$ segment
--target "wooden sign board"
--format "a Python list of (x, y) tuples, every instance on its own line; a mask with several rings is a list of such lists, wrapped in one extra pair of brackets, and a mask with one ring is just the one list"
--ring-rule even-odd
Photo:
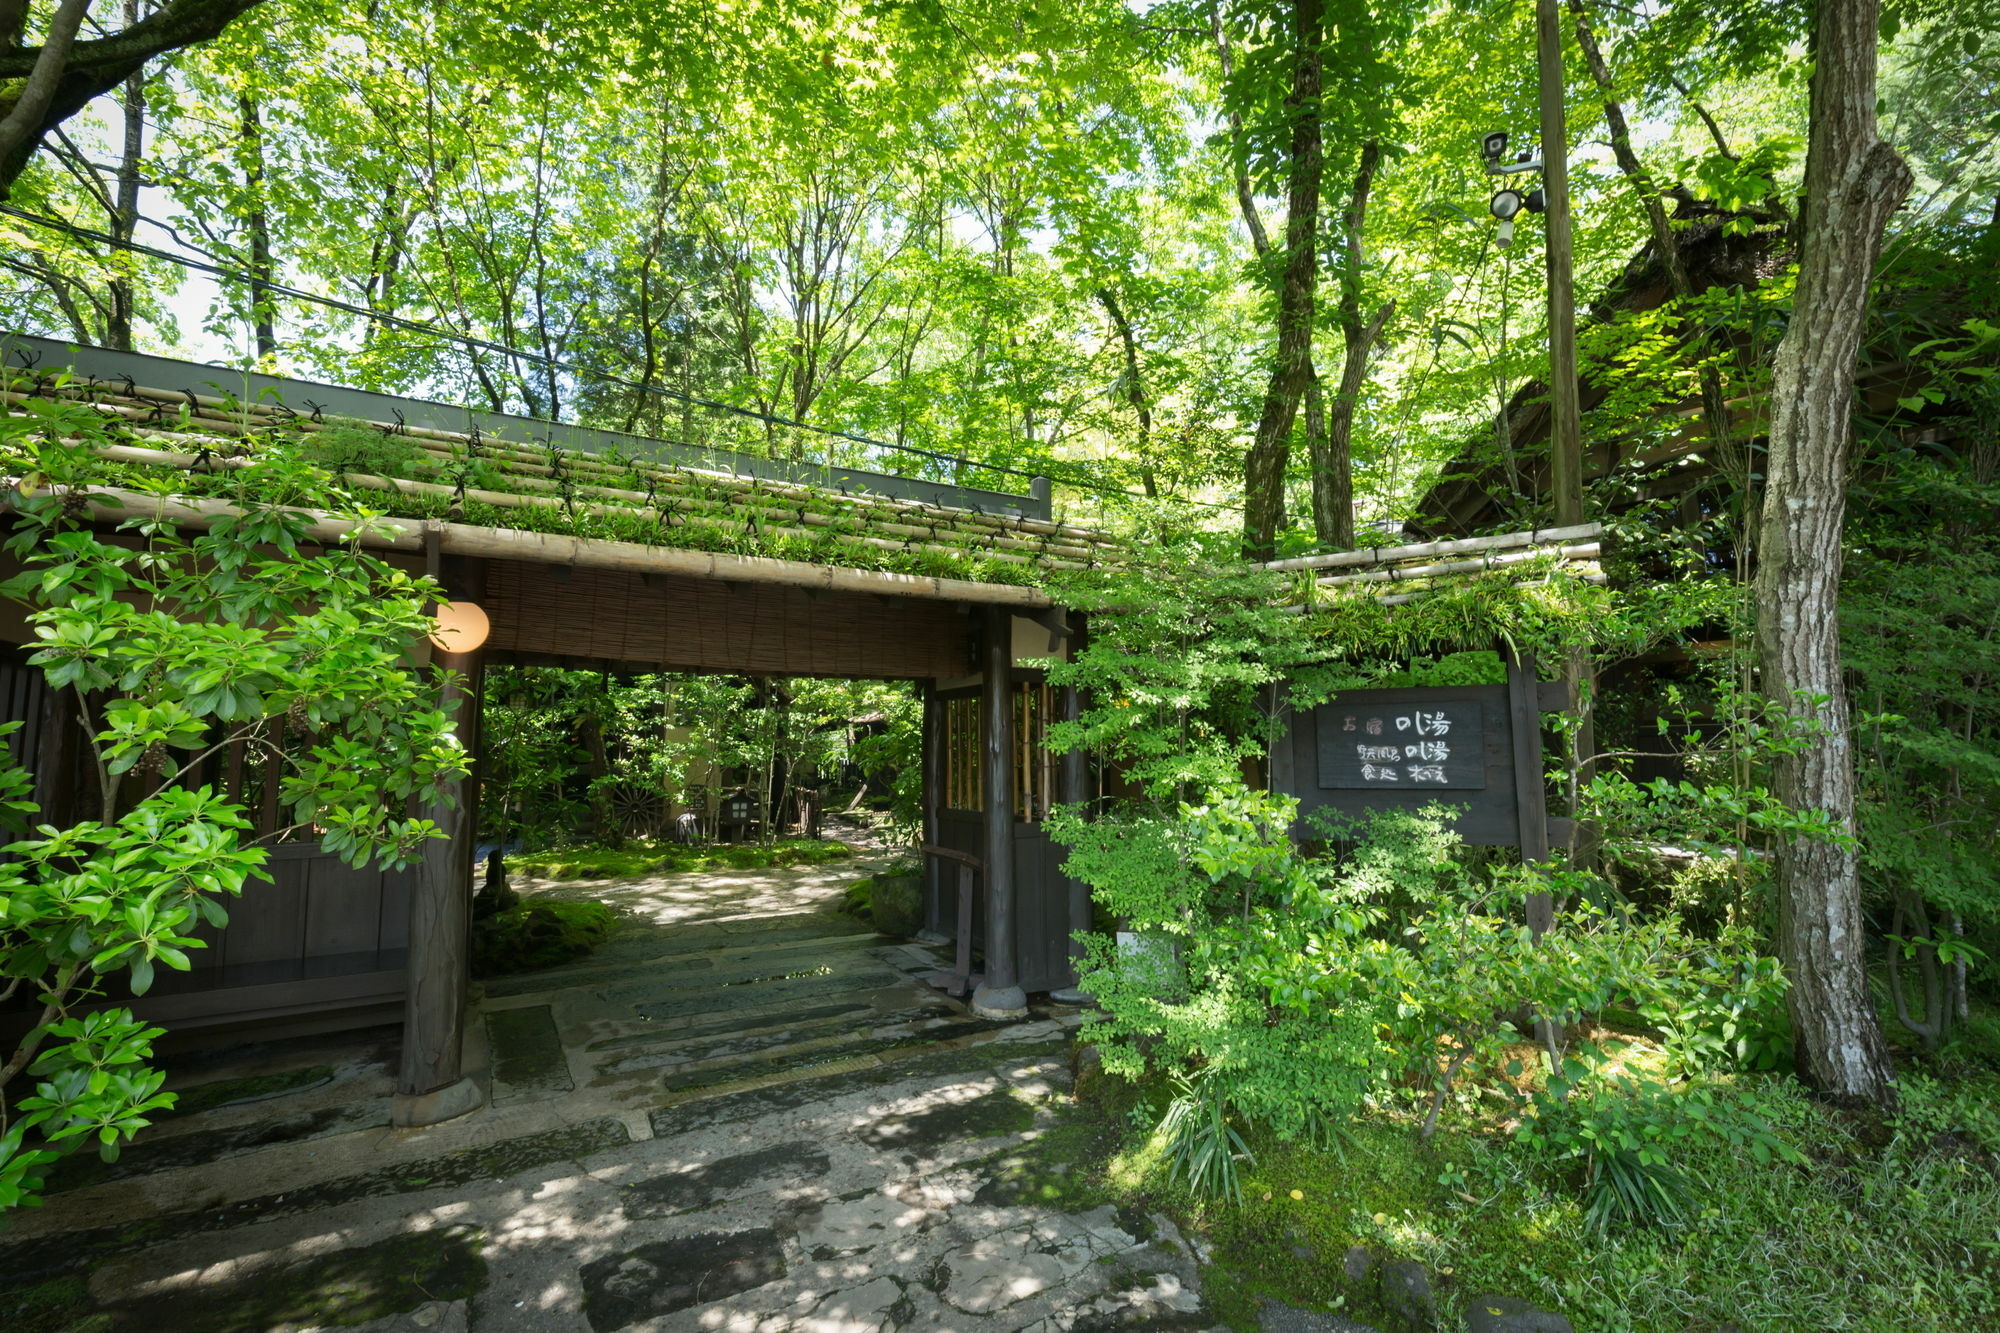
[(1312, 825), (1303, 817), (1321, 809), (1355, 817), (1379, 810), (1415, 811), (1433, 802), (1463, 808), (1454, 828), (1467, 844), (1547, 848), (1546, 814), (1541, 786), (1541, 745), (1533, 679), (1512, 684), (1352, 691), (1339, 694), (1314, 709), (1290, 711), (1269, 758), (1272, 790), (1299, 798), (1301, 820), (1294, 835), (1312, 836)]

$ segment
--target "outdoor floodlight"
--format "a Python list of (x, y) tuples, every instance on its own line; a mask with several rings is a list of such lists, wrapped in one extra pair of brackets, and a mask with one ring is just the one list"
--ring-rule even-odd
[(433, 612), (433, 627), (427, 637), (436, 648), (445, 652), (459, 654), (472, 652), (484, 644), (490, 631), (490, 621), (483, 609), (473, 602), (460, 600), (439, 603)]
[(1525, 206), (1525, 200), (1520, 192), (1506, 187), (1496, 192), (1489, 202), (1489, 212), (1499, 220), (1496, 236), (1497, 247), (1506, 248), (1512, 243), (1515, 219)]

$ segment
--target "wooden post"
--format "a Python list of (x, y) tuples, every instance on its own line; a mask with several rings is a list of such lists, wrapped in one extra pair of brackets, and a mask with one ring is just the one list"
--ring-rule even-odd
[(1580, 396), (1576, 364), (1570, 197), (1568, 185), (1565, 106), (1566, 94), (1558, 0), (1537, 0), (1540, 132), (1546, 214), (1547, 317), (1550, 348), (1551, 480), (1556, 524), (1571, 525), (1582, 523)]
[[(424, 812), (446, 835), (427, 844), (411, 887), (403, 1045), (391, 1120), (399, 1127), (423, 1127), (466, 1114), (484, 1103), (483, 1089), (462, 1071), (468, 990), (473, 838), (470, 782), (462, 779), (449, 783), (441, 799)], [(442, 693), (441, 705), (461, 743), (476, 757), (481, 669), (478, 653), (433, 653), (434, 666), (452, 673)], [(438, 576), (441, 563), (434, 529), (427, 533), (429, 573)]]
[[(1052, 999), (1063, 1003), (1088, 1004), (1090, 997), (1078, 988), (1079, 968), (1084, 952), (1076, 937), (1091, 930), (1093, 925), (1092, 902), (1089, 886), (1076, 877), (1066, 877), (1069, 943), (1069, 984), (1052, 993)], [(1061, 804), (1073, 806), (1087, 801), (1088, 762), (1086, 752), (1079, 747), (1064, 751), (1060, 762), (1057, 799)], [(1072, 685), (1059, 690), (1057, 701), (1059, 722), (1075, 722), (1080, 718), (1082, 707), (1081, 691)]]
[[(945, 708), (934, 681), (924, 681), (920, 687), (922, 713), (921, 794), (921, 839), (926, 846), (940, 843), (940, 814), (944, 784)], [(944, 869), (935, 857), (924, 857), (924, 923), (918, 938), (927, 943), (941, 943), (950, 937), (943, 930), (942, 892), (944, 884)]]
[(1005, 607), (987, 607), (984, 616), (982, 707), (982, 759), (986, 909), (983, 983), (973, 992), (973, 1012), (988, 1018), (1025, 1017), (1027, 996), (1017, 983), (1015, 935), (1013, 770), (1012, 615)]
[[(1521, 855), (1524, 863), (1545, 860), (1550, 851), (1540, 732), (1539, 692), (1534, 658), (1503, 643), (1500, 650), (1507, 670), (1509, 717)], [(1553, 903), (1549, 894), (1531, 894), (1527, 904), (1527, 922), (1537, 938), (1553, 924)]]

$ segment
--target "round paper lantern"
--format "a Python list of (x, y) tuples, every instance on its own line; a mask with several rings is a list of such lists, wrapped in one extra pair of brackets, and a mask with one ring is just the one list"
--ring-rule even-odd
[(434, 625), (428, 636), (431, 643), (441, 651), (452, 653), (466, 653), (476, 650), (485, 642), (490, 630), (490, 621), (483, 609), (473, 602), (461, 600), (438, 605), (433, 613)]

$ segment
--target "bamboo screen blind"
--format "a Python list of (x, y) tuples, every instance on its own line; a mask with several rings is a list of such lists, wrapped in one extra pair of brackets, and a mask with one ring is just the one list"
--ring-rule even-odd
[[(1046, 744), (1046, 728), (1053, 715), (1053, 691), (1045, 684), (1024, 682), (1016, 683), (1011, 703), (1014, 743), (1012, 809), (1016, 817), (1035, 823), (1046, 817), (1054, 798), (1056, 763)], [(976, 695), (946, 699), (944, 750), (945, 786), (944, 805), (952, 810), (978, 810), (983, 805), (979, 700)]]
[(980, 739), (979, 700), (975, 695), (946, 699), (945, 734), (946, 808), (960, 810), (976, 810), (982, 807), (982, 779), (980, 758)]

